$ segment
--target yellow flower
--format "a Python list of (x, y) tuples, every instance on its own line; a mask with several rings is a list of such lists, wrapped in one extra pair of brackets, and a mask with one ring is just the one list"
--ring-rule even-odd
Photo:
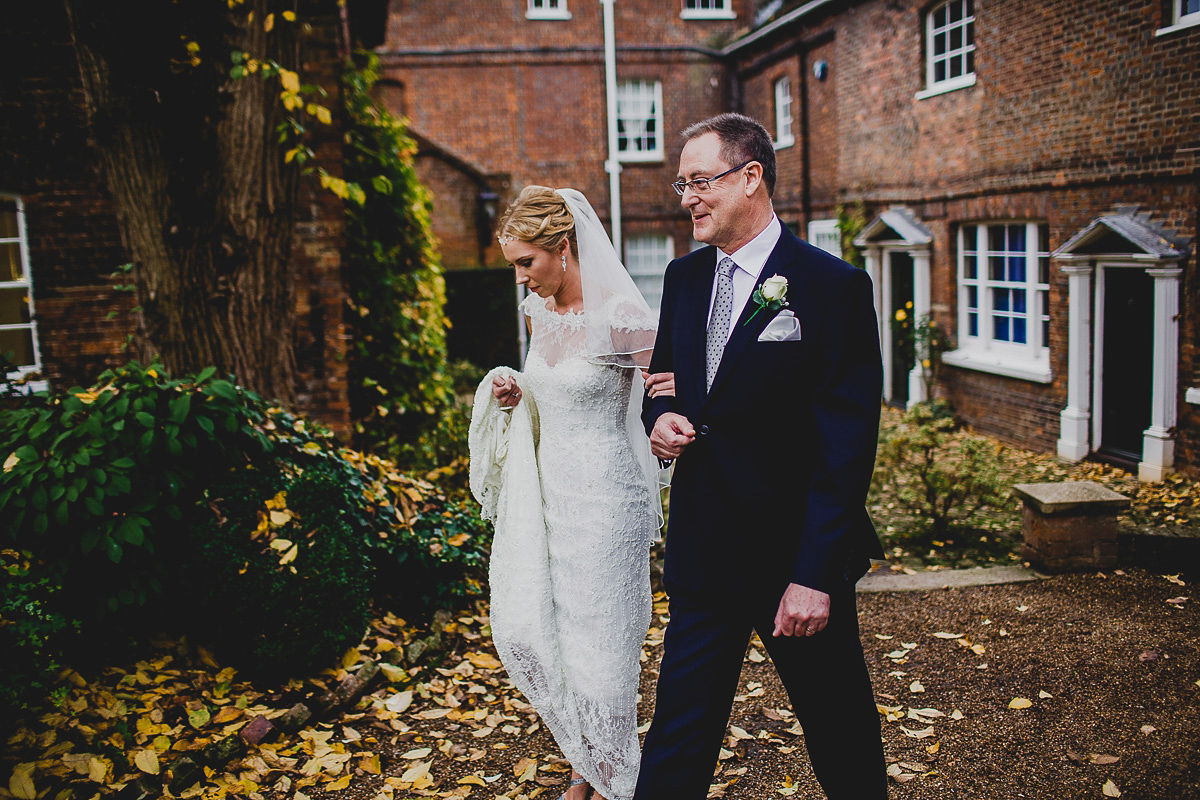
[(900, 309), (895, 312), (895, 320), (899, 322), (904, 322), (907, 318), (907, 313), (902, 309)]

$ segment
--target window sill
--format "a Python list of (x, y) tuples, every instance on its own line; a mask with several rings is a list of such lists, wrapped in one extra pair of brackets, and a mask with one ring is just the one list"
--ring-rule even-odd
[(680, 18), (686, 20), (729, 20), (736, 19), (736, 14), (732, 9), (714, 10), (691, 10), (685, 9), (681, 11)]
[(660, 152), (655, 153), (618, 153), (618, 161), (622, 163), (649, 163), (656, 162), (660, 163), (664, 161), (664, 155)]
[(920, 100), (970, 87), (976, 85), (976, 77), (974, 73), (968, 76), (953, 79), (937, 84), (930, 88), (920, 91), (915, 94), (915, 99)]
[(954, 367), (990, 373), (1033, 382), (1047, 384), (1051, 382), (1052, 376), (1047, 355), (1045, 359), (1034, 360), (1006, 357), (993, 353), (960, 349), (942, 354), (941, 359), (943, 363)]
[(792, 138), (775, 141), (773, 143), (774, 149), (778, 151), (784, 149), (791, 147), (795, 144), (795, 139)]
[(1200, 26), (1200, 14), (1192, 18), (1186, 18), (1175, 24), (1159, 29), (1155, 31), (1155, 36), (1158, 37), (1171, 34), (1180, 31)]
[(568, 20), (573, 17), (569, 11), (548, 10), (550, 11), (528, 11), (525, 17), (529, 20)]

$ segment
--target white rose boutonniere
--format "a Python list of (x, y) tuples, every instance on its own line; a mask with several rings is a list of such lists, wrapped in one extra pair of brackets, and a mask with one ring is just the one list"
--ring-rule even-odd
[(756, 288), (751, 299), (759, 306), (744, 324), (748, 324), (761, 311), (765, 308), (773, 312), (777, 311), (789, 305), (787, 299), (788, 283), (786, 278), (780, 275), (773, 275), (765, 280), (760, 287)]

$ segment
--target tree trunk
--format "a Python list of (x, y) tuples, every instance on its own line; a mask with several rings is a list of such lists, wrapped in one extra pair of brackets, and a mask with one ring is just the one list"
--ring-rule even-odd
[[(295, 303), (290, 264), (295, 168), (284, 166), (277, 128), (282, 119), (279, 79), (258, 73), (231, 79), (232, 51), (296, 71), (298, 55), (290, 24), (265, 30), (266, 15), (294, 9), (294, 2), (250, 0), (230, 10), (225, 2), (169, 3), (158, 0), (139, 0), (116, 7), (87, 0), (65, 0), (94, 140), (132, 260), (140, 310), (136, 349), (142, 359), (158, 356), (172, 372), (195, 371), (211, 364), (267, 398), (290, 402), (294, 396), (293, 320)], [(130, 41), (129, 31), (134, 28), (155, 34)]]

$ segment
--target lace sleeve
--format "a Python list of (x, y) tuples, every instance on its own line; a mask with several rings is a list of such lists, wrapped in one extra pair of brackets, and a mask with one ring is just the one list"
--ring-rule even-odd
[(650, 312), (625, 298), (620, 296), (614, 296), (605, 304), (604, 311), (605, 320), (609, 326), (611, 339), (614, 351), (618, 354), (628, 356), (632, 363), (624, 362), (622, 366), (635, 366), (645, 368), (648, 364), (653, 350), (658, 320)]

